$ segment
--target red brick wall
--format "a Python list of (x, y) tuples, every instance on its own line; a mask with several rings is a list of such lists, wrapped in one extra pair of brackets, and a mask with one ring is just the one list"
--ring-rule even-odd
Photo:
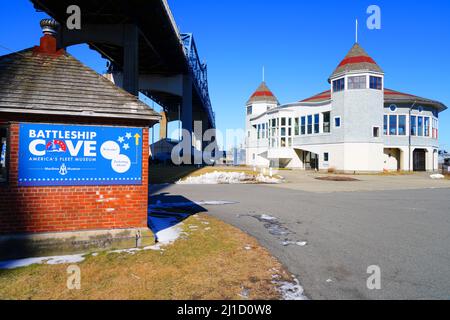
[(63, 187), (18, 187), (18, 163), (19, 123), (11, 123), (10, 128), (10, 162), (9, 181), (8, 185), (0, 185), (0, 234), (21, 233), (56, 232), (83, 230), (132, 228), (134, 227), (147, 227), (148, 183), (148, 147), (148, 128), (144, 128), (143, 146), (143, 178), (141, 186), (85, 186)]

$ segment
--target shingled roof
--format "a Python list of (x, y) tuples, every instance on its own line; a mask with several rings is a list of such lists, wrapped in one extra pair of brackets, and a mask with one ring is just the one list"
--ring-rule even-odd
[(385, 88), (384, 93), (384, 97), (385, 103), (414, 103), (426, 104), (431, 105), (436, 108), (441, 112), (448, 108), (441, 102), (405, 93)]
[[(439, 110), (440, 112), (445, 110), (448, 108), (440, 102), (433, 100), (397, 91), (385, 88), (384, 93), (384, 102), (387, 103), (414, 103), (414, 102), (423, 104), (427, 104), (433, 106)], [(322, 92), (311, 97), (300, 101), (302, 103), (319, 103), (326, 102), (331, 100), (331, 89), (326, 91)]]
[(251, 104), (257, 102), (263, 102), (274, 103), (278, 105), (279, 105), (279, 101), (268, 87), (266, 83), (262, 82), (260, 85), (252, 95), (248, 101), (247, 104)]
[(354, 71), (360, 71), (364, 72), (369, 71), (383, 73), (382, 69), (378, 65), (367, 53), (358, 43), (355, 43), (346, 56), (334, 71), (330, 77), (330, 79), (335, 77), (341, 74)]
[(50, 55), (40, 53), (39, 46), (0, 57), (0, 113), (25, 113), (47, 115), (60, 115), (108, 118), (146, 121), (150, 124), (160, 119), (159, 114), (127, 92), (117, 87), (113, 83), (86, 66), (71, 55), (62, 50)]

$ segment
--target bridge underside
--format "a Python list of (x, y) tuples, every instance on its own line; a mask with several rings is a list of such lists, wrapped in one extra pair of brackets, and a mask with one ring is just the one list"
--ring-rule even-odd
[[(192, 36), (187, 43), (184, 36), (180, 34), (165, 0), (142, 1), (138, 0), (117, 0), (113, 1), (97, 0), (30, 0), (37, 10), (44, 11), (58, 21), (62, 26), (59, 37), (60, 45), (64, 47), (85, 43), (98, 52), (110, 62), (109, 72), (117, 79), (116, 84), (135, 95), (141, 92), (162, 106), (167, 113), (168, 121), (181, 120), (184, 129), (193, 132), (193, 121), (203, 121), (204, 130), (215, 127), (215, 121), (208, 93), (206, 67), (201, 63)], [(78, 5), (81, 9), (82, 30), (69, 30), (65, 27), (68, 16), (67, 9), (70, 5)]]

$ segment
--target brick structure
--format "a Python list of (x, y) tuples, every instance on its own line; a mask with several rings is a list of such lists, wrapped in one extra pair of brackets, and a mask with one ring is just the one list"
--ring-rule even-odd
[[(58, 253), (70, 251), (83, 251), (92, 244), (104, 247), (122, 247), (116, 243), (125, 242), (125, 246), (143, 244), (138, 240), (144, 232), (147, 237), (151, 234), (147, 227), (148, 205), (148, 169), (149, 147), (148, 128), (160, 120), (160, 115), (132, 95), (117, 87), (111, 82), (87, 67), (63, 50), (56, 47), (56, 42), (52, 34), (47, 33), (42, 37), (40, 46), (24, 50), (20, 52), (0, 57), (0, 127), (2, 134), (2, 169), (0, 178), (0, 258), (42, 254), (47, 252)], [(105, 182), (94, 185), (70, 185), (24, 186), (19, 183), (20, 129), (25, 124), (52, 126), (57, 125), (76, 126), (104, 130), (142, 130), (142, 159), (142, 175), (139, 182), (134, 184), (127, 183), (117, 184)], [(30, 249), (36, 244), (51, 250)], [(45, 20), (44, 26), (52, 26), (52, 21)], [(136, 146), (136, 161), (140, 150)]]
[[(9, 184), (0, 186), (0, 234), (32, 232), (56, 232), (103, 229), (147, 228), (148, 184), (148, 161), (143, 161), (143, 178), (142, 185), (134, 186), (88, 186), (18, 187), (18, 158), (19, 126), (17, 122), (11, 122), (10, 127), (10, 157)], [(148, 145), (148, 129), (144, 129), (144, 145)], [(148, 159), (148, 148), (143, 148), (143, 159)]]

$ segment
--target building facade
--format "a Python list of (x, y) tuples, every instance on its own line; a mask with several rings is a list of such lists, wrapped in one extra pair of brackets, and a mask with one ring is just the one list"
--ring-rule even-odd
[(420, 171), (438, 171), (438, 159), (439, 113), (448, 108), (440, 102), (384, 88), (385, 73), (359, 44), (355, 44), (343, 60), (329, 78), (330, 89), (298, 102), (281, 105), (264, 82), (260, 86), (247, 102), (246, 131), (246, 164), (250, 166), (269, 167), (267, 166), (345, 172)]

